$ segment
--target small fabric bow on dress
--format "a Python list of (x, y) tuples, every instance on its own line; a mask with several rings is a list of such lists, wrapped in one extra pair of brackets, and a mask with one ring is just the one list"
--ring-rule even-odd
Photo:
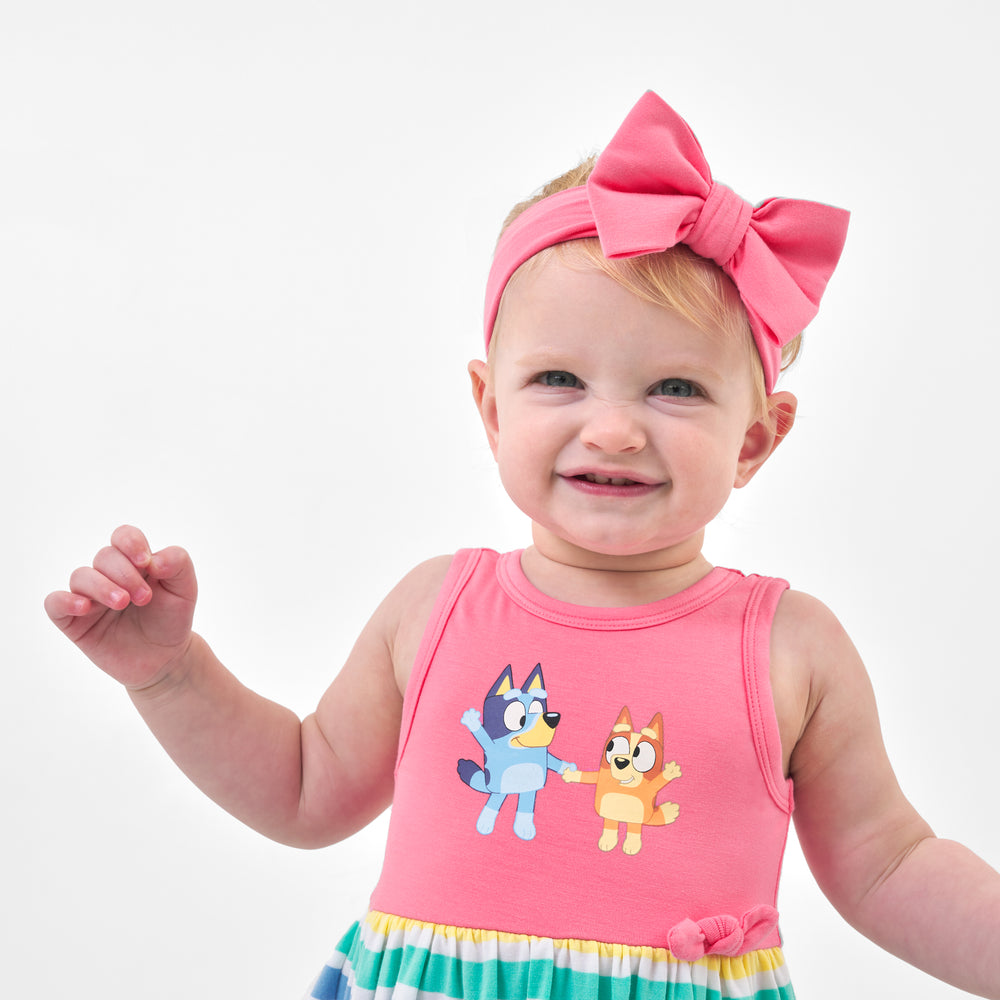
[(684, 961), (695, 961), (707, 955), (737, 956), (751, 950), (778, 925), (778, 913), (774, 908), (766, 905), (760, 905), (751, 909), (739, 919), (731, 915), (714, 916), (697, 922), (687, 918), (671, 929), (667, 939), (667, 946), (675, 957)]
[(841, 254), (850, 213), (822, 203), (774, 197), (755, 207), (725, 186), (714, 181), (698, 141), (683, 119), (651, 90), (638, 101), (597, 161), (585, 186), (563, 191), (537, 202), (516, 218), (500, 237), (487, 287), (486, 338), (488, 344), (504, 287), (520, 264), (546, 247), (569, 240), (598, 236), (606, 258), (622, 258), (661, 252), (681, 242), (719, 265), (736, 285), (746, 309), (763, 366), (767, 391), (772, 391), (780, 371), (782, 347), (800, 333), (817, 312), (820, 299)]

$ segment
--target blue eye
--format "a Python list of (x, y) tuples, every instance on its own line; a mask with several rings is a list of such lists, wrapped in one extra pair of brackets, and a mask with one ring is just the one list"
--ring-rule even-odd
[(687, 398), (702, 395), (701, 390), (691, 381), (679, 378), (667, 378), (656, 384), (651, 390), (651, 394), (675, 398)]
[(564, 371), (547, 371), (540, 374), (536, 377), (535, 381), (542, 385), (550, 387), (569, 388), (575, 388), (579, 386), (579, 380), (571, 373)]

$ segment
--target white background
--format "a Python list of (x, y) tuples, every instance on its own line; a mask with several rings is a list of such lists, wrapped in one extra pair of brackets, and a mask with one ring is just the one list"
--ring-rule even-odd
[[(526, 526), (502, 493), (469, 399), (463, 364), (480, 351), (480, 298), (495, 233), (510, 205), (605, 142), (644, 88), (654, 88), (693, 124), (716, 175), (753, 201), (777, 194), (819, 199), (853, 209), (850, 241), (800, 365), (783, 383), (802, 399), (795, 433), (710, 532), (708, 556), (718, 563), (783, 576), (831, 604), (853, 635), (873, 674), (888, 744), (904, 789), (934, 827), (1000, 865), (996, 649), (997, 279), (996, 4), (957, 0), (943, 7), (871, 2), (812, 4), (793, 0), (366, 3), (176, 0), (4, 3), (0, 24), (0, 386), (3, 848), (0, 995), (295, 999), (305, 990), (350, 920), (362, 912), (379, 867), (383, 823), (321, 853), (298, 853), (245, 830), (186, 783), (138, 721), (125, 696), (46, 622), (41, 602), (124, 521), (144, 526), (155, 546), (182, 543), (195, 557), (202, 589), (196, 626), (248, 685), (308, 713), (380, 597), (419, 559), (467, 545), (520, 546)], [(885, 994), (935, 999), (956, 994), (880, 951), (846, 926), (815, 889), (793, 842), (780, 901), (792, 977), (803, 1000)]]

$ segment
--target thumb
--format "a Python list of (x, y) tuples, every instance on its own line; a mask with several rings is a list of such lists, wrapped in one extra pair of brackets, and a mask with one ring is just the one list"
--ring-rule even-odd
[(197, 599), (197, 581), (192, 561), (185, 549), (175, 546), (171, 546), (163, 549), (152, 555), (146, 568), (148, 581), (156, 581), (163, 590), (179, 598), (193, 602)]

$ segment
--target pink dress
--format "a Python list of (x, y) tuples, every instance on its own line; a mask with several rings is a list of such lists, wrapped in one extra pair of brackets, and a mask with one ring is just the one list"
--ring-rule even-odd
[(513, 998), (576, 997), (792, 998), (793, 994), (780, 946), (776, 895), (792, 804), (792, 784), (785, 779), (768, 674), (770, 626), (785, 582), (716, 568), (687, 591), (634, 609), (579, 607), (548, 598), (530, 584), (520, 568), (520, 554), (468, 549), (455, 556), (424, 636), (406, 693), (386, 858), (367, 916), (352, 927), (313, 987), (312, 997)]

